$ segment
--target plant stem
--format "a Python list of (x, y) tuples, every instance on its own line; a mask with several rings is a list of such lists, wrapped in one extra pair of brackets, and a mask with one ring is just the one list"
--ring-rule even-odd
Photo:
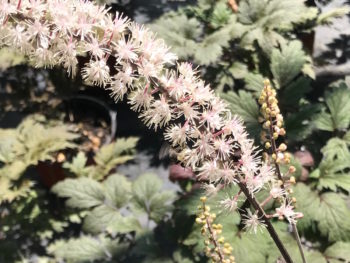
[[(303, 249), (298, 231), (295, 223), (293, 222), (291, 222), (292, 227), (294, 236), (296, 240), (302, 259), (303, 263), (307, 263), (306, 260)], [(270, 140), (273, 154), (274, 153), (277, 157), (277, 151), (276, 142), (273, 136), (273, 122), (271, 116), (269, 117), (270, 123), (269, 131), (270, 133)], [(280, 169), (279, 165), (277, 162), (277, 158), (274, 162), (276, 172), (278, 179), (282, 182), (281, 187), (283, 189), (285, 189), (284, 182)], [(287, 200), (289, 198), (285, 192), (284, 196)]]
[(280, 252), (286, 262), (287, 263), (293, 263), (293, 262), (288, 252), (283, 244), (274, 228), (269, 219), (266, 215), (264, 211), (261, 207), (257, 201), (254, 196), (252, 196), (245, 184), (239, 180), (238, 184), (240, 188), (247, 198), (252, 206), (254, 207), (254, 209), (258, 211), (258, 214), (260, 218), (262, 218), (264, 224), (266, 224), (266, 227), (270, 235), (274, 241)]

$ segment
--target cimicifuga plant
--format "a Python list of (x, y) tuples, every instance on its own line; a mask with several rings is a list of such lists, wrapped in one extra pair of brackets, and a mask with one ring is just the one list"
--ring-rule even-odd
[[(155, 130), (162, 129), (165, 137), (176, 151), (178, 161), (185, 167), (191, 167), (210, 194), (237, 184), (255, 211), (249, 211), (244, 221), (245, 227), (255, 233), (258, 228), (266, 228), (276, 244), (286, 262), (293, 262), (271, 223), (271, 217), (285, 218), (294, 224), (300, 213), (294, 211), (288, 192), (287, 182), (282, 178), (275, 178), (278, 171), (277, 163), (286, 156), (280, 148), (273, 147), (272, 158), (274, 162), (264, 161), (248, 135), (241, 119), (236, 116), (232, 116), (226, 105), (197, 74), (191, 64), (177, 62), (175, 55), (169, 52), (169, 48), (148, 29), (131, 21), (120, 14), (111, 14), (108, 9), (88, 1), (78, 0), (52, 0), (48, 1), (32, 0), (0, 0), (0, 46), (9, 46), (24, 53), (38, 67), (51, 68), (57, 66), (65, 68), (68, 74), (73, 77), (79, 74), (87, 82), (106, 89), (116, 101), (127, 99), (132, 110), (139, 112), (139, 116), (148, 127)], [(280, 206), (273, 215), (267, 215), (262, 204), (257, 200), (256, 195), (259, 191), (266, 188), (271, 189), (271, 195), (280, 199)], [(237, 196), (219, 202), (231, 213), (237, 208)], [(282, 126), (278, 125), (280, 116), (277, 112), (272, 124), (273, 133), (283, 134)], [(274, 105), (267, 92), (265, 98)], [(218, 262), (227, 262), (219, 257)], [(205, 220), (210, 221), (210, 217), (206, 217), (204, 212)], [(265, 107), (265, 112), (270, 108)]]

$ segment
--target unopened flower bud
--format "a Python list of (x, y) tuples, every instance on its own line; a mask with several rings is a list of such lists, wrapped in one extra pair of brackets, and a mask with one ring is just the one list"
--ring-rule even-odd
[(287, 148), (286, 144), (283, 143), (279, 145), (278, 149), (281, 151), (286, 151)]
[(288, 167), (290, 168), (288, 169), (289, 173), (293, 174), (294, 172), (295, 174), (296, 168), (292, 165)]

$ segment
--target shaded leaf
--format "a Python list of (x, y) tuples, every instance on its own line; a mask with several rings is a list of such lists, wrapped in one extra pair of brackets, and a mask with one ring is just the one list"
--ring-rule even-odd
[(52, 189), (53, 192), (59, 196), (62, 197), (68, 198), (67, 203), (68, 206), (76, 208), (88, 208), (103, 204), (105, 198), (104, 195), (104, 191), (101, 185), (97, 182), (92, 179), (82, 177), (77, 179), (66, 179), (56, 184)]
[(292, 41), (281, 45), (281, 50), (277, 49), (273, 49), (271, 56), (271, 70), (274, 77), (277, 81), (278, 86), (282, 87), (290, 83), (290, 81), (294, 79), (301, 71), (303, 66), (306, 61), (305, 53), (302, 49), (302, 45), (300, 41)]

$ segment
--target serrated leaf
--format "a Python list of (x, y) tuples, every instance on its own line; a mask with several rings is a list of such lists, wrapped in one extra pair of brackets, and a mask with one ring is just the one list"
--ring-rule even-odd
[(334, 127), (331, 115), (329, 113), (325, 112), (325, 108), (322, 112), (316, 115), (313, 121), (314, 125), (320, 130), (329, 131), (331, 132), (334, 131)]
[(344, 200), (341, 196), (335, 193), (325, 193), (320, 196), (320, 205), (317, 210), (317, 214), (313, 216), (318, 222), (318, 226), (320, 231), (323, 236), (327, 237), (329, 241), (350, 241), (350, 221), (348, 220), (350, 217), (350, 210), (347, 206)]
[(74, 239), (72, 238), (65, 242), (63, 241), (57, 241), (53, 244), (48, 247), (48, 252), (54, 256), (59, 259), (63, 259), (67, 260), (71, 262), (87, 262), (96, 260), (109, 259), (112, 254), (111, 248), (117, 247), (117, 241), (113, 241), (109, 239), (104, 239), (94, 238), (90, 236), (84, 236)]
[(195, 18), (188, 18), (185, 14), (179, 13), (170, 13), (158, 19), (155, 23), (150, 26), (153, 31), (158, 33), (158, 35), (162, 37), (169, 46), (171, 46), (171, 50), (181, 58), (185, 59), (189, 57), (194, 55), (196, 47), (196, 42), (202, 31), (200, 22)]
[(125, 176), (124, 176), (116, 174), (109, 176), (103, 183), (103, 185), (106, 191), (105, 192), (106, 197), (108, 202), (114, 206), (118, 208), (120, 208), (126, 205), (130, 199), (131, 197), (131, 182), (126, 179)]
[(90, 208), (99, 205), (103, 204), (105, 198), (103, 189), (101, 185), (97, 182), (92, 179), (83, 177), (76, 179), (66, 179), (56, 184), (52, 189), (53, 192), (59, 196), (62, 197), (68, 198), (66, 204), (71, 207), (76, 208)]
[(91, 167), (86, 167), (87, 158), (83, 152), (79, 152), (73, 159), (71, 163), (67, 162), (66, 161), (63, 165), (63, 167), (67, 169), (74, 174), (78, 176), (88, 176), (88, 175), (91, 171)]
[(350, 123), (350, 115), (348, 114), (350, 110), (350, 90), (346, 87), (341, 87), (337, 88), (331, 93), (326, 95), (325, 101), (330, 113), (325, 112), (325, 110), (316, 117), (315, 123), (316, 127), (322, 130), (330, 131), (346, 129)]
[(349, 262), (350, 260), (350, 243), (342, 242), (337, 242), (331, 246), (327, 248), (324, 254), (327, 258), (329, 263), (334, 263)]
[(95, 207), (92, 211), (89, 211), (84, 219), (84, 222), (83, 227), (85, 232), (95, 234), (105, 231), (108, 225), (115, 221), (118, 221), (122, 217), (119, 212), (116, 208), (104, 205), (100, 205), (102, 206)]
[(247, 65), (240, 62), (234, 62), (229, 68), (228, 70), (232, 75), (235, 79), (243, 79), (248, 74)]
[(171, 207), (170, 203), (174, 197), (174, 193), (171, 191), (161, 191), (162, 181), (155, 174), (147, 173), (149, 174), (144, 174), (137, 178), (133, 183), (132, 189), (133, 197), (133, 207), (135, 211), (141, 211), (147, 214), (149, 218), (157, 222), (168, 212), (170, 211)]
[(243, 90), (241, 90), (237, 93), (231, 91), (226, 93), (220, 93), (220, 97), (221, 97), (230, 104), (228, 106), (232, 113), (237, 115), (241, 117), (244, 121), (250, 134), (257, 136), (260, 132), (261, 128), (258, 121), (259, 113), (259, 109), (258, 105), (256, 101), (253, 97), (252, 94)]
[(316, 23), (320, 25), (328, 25), (332, 24), (334, 18), (340, 18), (344, 16), (350, 12), (350, 8), (346, 6), (343, 7), (337, 8), (335, 8), (325, 12), (322, 12), (318, 17)]
[(255, 97), (259, 97), (261, 92), (263, 88), (264, 77), (262, 75), (254, 73), (249, 73), (245, 76), (244, 80), (246, 84), (245, 87), (245, 88), (249, 90), (254, 91)]
[(303, 232), (307, 230), (308, 228), (313, 227), (314, 222), (318, 219), (314, 216), (317, 214), (320, 204), (320, 200), (318, 195), (317, 192), (313, 191), (306, 185), (302, 183), (298, 183), (293, 189), (294, 193), (294, 195), (299, 201), (296, 210), (303, 213), (303, 218), (299, 220), (297, 224), (298, 230), (301, 230)]
[(278, 87), (282, 87), (290, 83), (290, 81), (294, 79), (301, 71), (303, 66), (306, 61), (305, 53), (302, 49), (302, 45), (300, 41), (292, 41), (281, 45), (281, 50), (275, 49), (272, 51), (271, 58), (271, 70), (273, 75), (277, 82)]
[(232, 11), (229, 11), (231, 10), (227, 8), (227, 4), (223, 2), (220, 2), (216, 4), (210, 18), (210, 23), (214, 28), (218, 28), (223, 26), (229, 21), (231, 14), (232, 16)]
[(122, 217), (124, 216), (119, 216), (119, 217), (115, 219), (109, 223), (106, 229), (108, 233), (112, 235), (116, 235), (118, 233), (125, 233), (136, 232), (138, 233), (142, 231), (142, 227), (138, 219), (132, 216)]
[(92, 177), (97, 179), (101, 179), (108, 175), (110, 171), (118, 165), (122, 164), (134, 158), (135, 148), (139, 139), (140, 138), (134, 137), (130, 137), (126, 138), (119, 138), (113, 143), (104, 146), (99, 150), (94, 158), (95, 162), (96, 162), (97, 166), (92, 172)]

